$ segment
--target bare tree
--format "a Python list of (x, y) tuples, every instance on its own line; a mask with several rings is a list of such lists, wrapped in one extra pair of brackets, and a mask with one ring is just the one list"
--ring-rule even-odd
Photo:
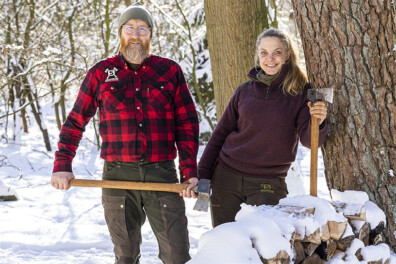
[[(6, 78), (4, 87), (8, 87), (10, 96), (7, 101), (9, 106), (11, 106), (14, 119), (13, 125), (14, 129), (13, 134), (13, 139), (16, 140), (21, 133), (19, 124), (19, 120), (16, 113), (20, 113), (20, 117), (22, 121), (23, 132), (28, 132), (28, 125), (25, 107), (29, 105), (36, 121), (43, 135), (44, 142), (47, 150), (51, 150), (51, 145), (49, 140), (48, 131), (45, 125), (38, 99), (37, 87), (35, 83), (37, 79), (35, 75), (35, 70), (45, 62), (41, 61), (35, 61), (34, 56), (39, 41), (43, 36), (43, 32), (37, 29), (42, 19), (36, 15), (36, 10), (35, 1), (30, 0), (27, 4), (15, 1), (9, 1), (4, 4), (5, 10), (10, 11), (5, 14), (7, 23), (6, 40), (7, 46), (5, 46), (4, 62), (7, 66), (6, 70), (8, 74)], [(8, 47), (10, 50), (9, 54), (7, 51)], [(10, 113), (7, 113), (7, 120)]]

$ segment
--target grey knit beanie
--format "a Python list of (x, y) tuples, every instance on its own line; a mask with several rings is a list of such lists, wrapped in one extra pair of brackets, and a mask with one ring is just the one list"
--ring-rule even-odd
[(122, 26), (123, 25), (128, 21), (132, 19), (139, 19), (147, 23), (152, 31), (153, 25), (152, 18), (150, 13), (143, 5), (138, 2), (131, 5), (124, 10), (119, 19), (118, 28), (120, 29), (118, 30), (119, 36), (121, 36), (121, 32)]

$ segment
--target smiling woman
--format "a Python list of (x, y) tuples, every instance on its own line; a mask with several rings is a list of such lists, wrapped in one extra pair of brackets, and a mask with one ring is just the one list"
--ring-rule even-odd
[(212, 188), (211, 205), (213, 226), (234, 221), (236, 213), (240, 210), (240, 204), (259, 205), (265, 204), (274, 205), (282, 198), (287, 197), (288, 191), (285, 180), (289, 168), (296, 157), (299, 139), (305, 147), (310, 147), (311, 114), (315, 117), (320, 119), (321, 126), (319, 140), (319, 145), (323, 144), (326, 137), (327, 125), (324, 121), (327, 114), (327, 108), (324, 102), (319, 102), (312, 106), (308, 103), (307, 94), (308, 85), (306, 76), (298, 66), (295, 53), (289, 37), (281, 31), (276, 29), (267, 29), (257, 37), (256, 56), (260, 65), (250, 70), (248, 76), (251, 80), (240, 84), (231, 99), (211, 137), (200, 160), (198, 167), (198, 174), (200, 178), (212, 179)]
[(265, 76), (272, 76), (280, 73), (281, 67), (284, 65), (289, 65), (290, 69), (283, 83), (283, 91), (293, 95), (299, 94), (305, 86), (307, 82), (307, 77), (303, 70), (298, 65), (296, 52), (288, 35), (281, 31), (276, 29), (267, 29), (258, 36), (256, 44), (256, 59), (262, 69), (259, 70), (260, 80)]
[(280, 39), (276, 37), (266, 37), (265, 39), (261, 39), (259, 43), (258, 51), (258, 55), (261, 67), (267, 75), (273, 75), (278, 74), (283, 64), (289, 59), (290, 55), (290, 50), (286, 50), (286, 47), (282, 43)]

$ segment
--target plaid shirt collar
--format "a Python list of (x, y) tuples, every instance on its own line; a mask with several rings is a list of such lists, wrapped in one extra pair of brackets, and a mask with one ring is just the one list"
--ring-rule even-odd
[[(120, 50), (117, 55), (117, 58), (120, 64), (127, 67), (127, 62), (124, 56), (121, 52)], [(152, 54), (149, 54), (143, 61), (140, 65), (142, 66), (145, 65), (149, 65), (151, 60)]]

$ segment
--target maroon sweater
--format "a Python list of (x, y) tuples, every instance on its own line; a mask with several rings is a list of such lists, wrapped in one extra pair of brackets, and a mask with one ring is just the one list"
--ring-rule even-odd
[[(269, 86), (257, 80), (258, 67), (252, 69), (247, 76), (252, 80), (243, 83), (238, 87), (230, 100), (203, 153), (198, 166), (198, 177), (210, 179), (216, 160), (223, 166), (239, 174), (246, 176), (271, 178), (286, 177), (289, 168), (295, 159), (299, 140), (306, 147), (310, 147), (310, 117), (306, 88), (302, 94), (294, 96), (284, 93), (281, 84), (287, 75), (289, 67), (284, 64), (279, 75)], [(324, 143), (327, 132), (327, 124), (325, 120), (319, 130), (319, 146)]]

